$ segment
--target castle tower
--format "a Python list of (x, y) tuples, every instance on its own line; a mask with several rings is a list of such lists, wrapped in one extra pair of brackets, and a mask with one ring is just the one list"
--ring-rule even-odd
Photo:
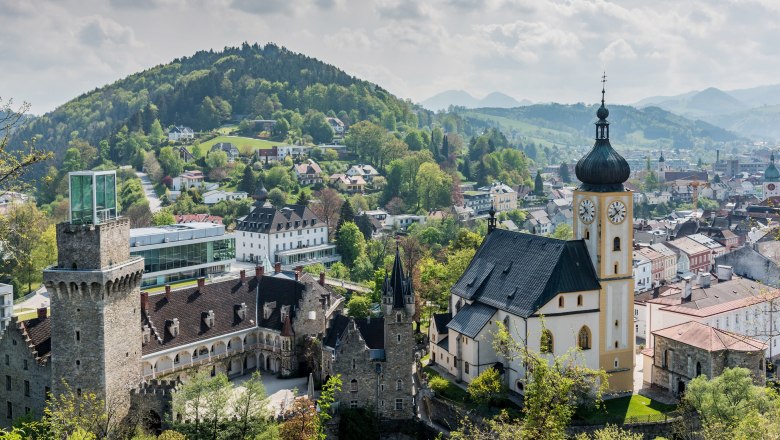
[(52, 388), (55, 395), (64, 392), (63, 379), (75, 393), (95, 392), (119, 421), (126, 416), (130, 405), (130, 393), (141, 381), (141, 353), (142, 343), (139, 287), (144, 266), (142, 257), (131, 257), (129, 251), (129, 220), (117, 217), (116, 176), (114, 171), (92, 172), (69, 173), (70, 195), (70, 221), (57, 225), (58, 265), (45, 270), (43, 275), (44, 282), (51, 295), (51, 335)]
[(780, 172), (775, 165), (775, 159), (773, 151), (770, 156), (770, 163), (764, 172), (763, 181), (763, 198), (766, 199), (773, 197), (780, 196)]
[(632, 375), (634, 360), (633, 287), (632, 267), (633, 231), (632, 223), (633, 213), (633, 194), (622, 185), (630, 177), (630, 168), (626, 160), (612, 148), (609, 139), (608, 111), (604, 103), (604, 89), (602, 89), (602, 106), (597, 110), (596, 139), (592, 150), (576, 164), (576, 174), (582, 184), (574, 193), (573, 205), (577, 214), (573, 220), (574, 238), (584, 240), (601, 285), (600, 302), (599, 347), (599, 364), (609, 375), (610, 390), (632, 390)]
[(385, 360), (382, 371), (384, 386), (383, 400), (385, 405), (378, 409), (389, 417), (398, 418), (398, 414), (413, 416), (414, 412), (412, 402), (412, 367), (414, 363), (414, 349), (413, 318), (415, 311), (414, 297), (411, 278), (404, 275), (400, 254), (397, 248), (394, 264), (389, 278), (385, 278), (382, 290), (382, 300), (384, 316), (384, 339)]

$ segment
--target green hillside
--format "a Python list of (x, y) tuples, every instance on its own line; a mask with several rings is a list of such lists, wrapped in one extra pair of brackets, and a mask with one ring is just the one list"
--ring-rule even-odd
[(356, 78), (331, 65), (272, 44), (262, 46), (245, 44), (240, 47), (225, 48), (221, 51), (203, 51), (132, 75), (84, 94), (37, 118), (16, 133), (11, 145), (19, 147), (23, 140), (38, 137), (38, 145), (55, 152), (58, 164), (62, 161), (69, 142), (77, 138), (99, 148), (100, 155), (119, 164), (132, 163), (137, 152), (127, 145), (127, 133), (150, 133), (156, 120), (164, 127), (181, 124), (190, 126), (197, 131), (212, 130), (229, 121), (237, 124), (243, 119), (283, 119), (289, 135), (301, 140), (310, 135), (316, 143), (328, 138), (328, 128), (323, 129), (324, 115), (339, 116), (347, 125), (363, 120), (391, 120), (401, 128), (407, 125), (417, 128), (419, 118), (427, 118), (430, 113), (395, 97), (377, 85)]
[[(237, 147), (241, 152), (243, 147), (248, 145), (255, 150), (264, 149), (269, 149), (276, 145), (277, 146), (283, 144), (279, 142), (273, 142), (265, 140), (238, 136), (229, 136), (226, 135), (222, 136), (218, 136), (200, 144), (202, 151), (208, 151), (214, 145), (221, 142), (231, 143)], [(187, 148), (191, 150), (191, 146)]]
[[(543, 146), (558, 145), (586, 145), (591, 143), (595, 133), (594, 128), (596, 106), (551, 104), (539, 104), (509, 109), (486, 108), (470, 110), (462, 109), (455, 110), (473, 126), (496, 127), (503, 131), (509, 138), (526, 143), (533, 142)], [(649, 107), (641, 110), (630, 106), (610, 105), (611, 138), (616, 146), (623, 146), (656, 148), (660, 145), (670, 145), (683, 149), (691, 148), (702, 143), (723, 143), (739, 140), (738, 136), (728, 131), (702, 121), (692, 121), (656, 107)]]

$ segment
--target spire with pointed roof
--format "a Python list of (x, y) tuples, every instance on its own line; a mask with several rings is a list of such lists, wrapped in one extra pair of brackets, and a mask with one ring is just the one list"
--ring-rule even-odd
[(257, 184), (256, 189), (252, 197), (255, 199), (255, 205), (262, 206), (265, 202), (268, 196), (268, 192), (264, 186), (262, 177), (260, 177)]
[(384, 304), (392, 304), (392, 309), (397, 309), (404, 308), (409, 301), (408, 297), (413, 296), (411, 279), (404, 274), (402, 262), (400, 254), (400, 249), (397, 245), (395, 258), (392, 270), (388, 279), (386, 274), (383, 288)]
[(775, 161), (774, 152), (772, 152), (770, 156), (770, 163), (766, 169), (764, 173), (764, 182), (780, 182), (780, 172), (776, 166)]
[(491, 207), (487, 214), (489, 214), (487, 232), (488, 234), (492, 232), (492, 231), (496, 229), (496, 220), (495, 213), (496, 215), (495, 204), (491, 202)]

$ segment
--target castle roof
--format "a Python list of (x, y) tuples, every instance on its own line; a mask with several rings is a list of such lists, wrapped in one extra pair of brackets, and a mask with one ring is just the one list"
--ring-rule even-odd
[(295, 230), (311, 227), (317, 224), (319, 220), (313, 212), (305, 205), (287, 205), (280, 209), (270, 206), (258, 206), (256, 205), (249, 214), (237, 220), (236, 230), (260, 233), (266, 234), (276, 232)]
[(384, 349), (384, 318), (353, 318), (342, 315), (337, 315), (331, 322), (325, 337), (322, 342), (323, 346), (335, 349), (340, 343), (348, 327), (350, 320), (353, 320), (368, 348), (374, 350), (379, 350)]
[(452, 294), (524, 317), (529, 317), (558, 293), (597, 290), (601, 288), (583, 240), (562, 240), (499, 229), (488, 234), (464, 273), (452, 288)]
[(34, 358), (40, 363), (45, 363), (49, 358), (51, 354), (51, 319), (47, 317), (45, 318), (36, 317), (25, 321), (19, 321), (18, 324), (19, 331), (30, 341), (28, 345)]

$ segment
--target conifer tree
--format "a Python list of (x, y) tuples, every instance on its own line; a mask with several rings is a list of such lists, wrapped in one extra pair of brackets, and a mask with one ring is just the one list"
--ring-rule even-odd
[(539, 170), (537, 170), (537, 174), (535, 178), (534, 191), (535, 195), (540, 195), (544, 194), (543, 180), (541, 174)]

